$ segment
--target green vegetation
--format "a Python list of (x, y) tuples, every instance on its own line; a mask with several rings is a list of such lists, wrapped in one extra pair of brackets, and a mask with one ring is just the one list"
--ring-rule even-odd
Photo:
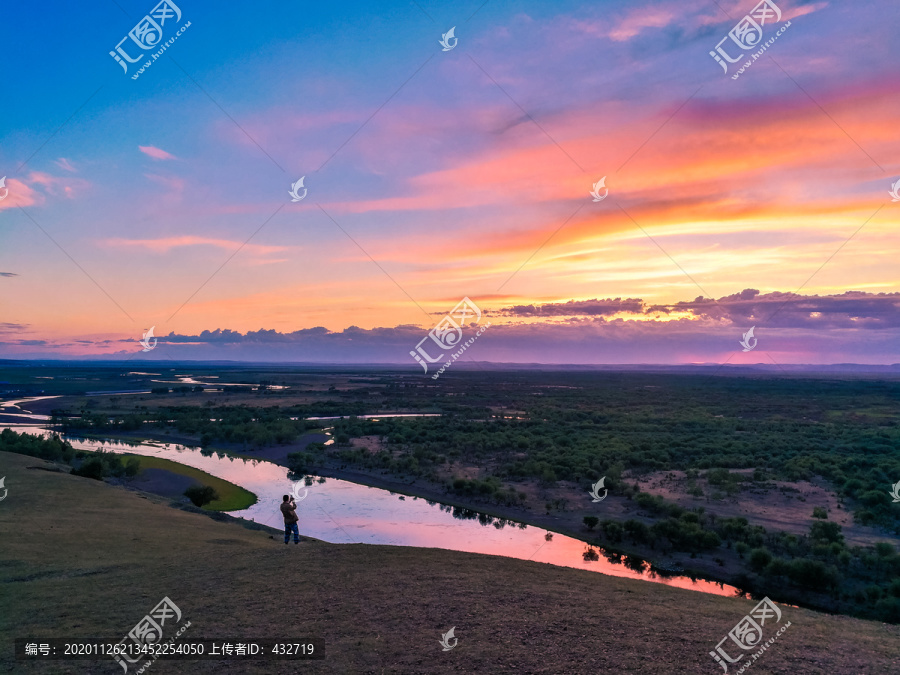
[(88, 453), (79, 451), (75, 456), (81, 460), (78, 466), (72, 469), (71, 474), (101, 480), (107, 477), (133, 477), (139, 472), (139, 463), (136, 457), (132, 457), (123, 462), (121, 455), (100, 449), (95, 452)]
[(196, 485), (188, 487), (183, 494), (188, 497), (195, 506), (202, 507), (213, 501), (221, 499), (213, 487)]
[(56, 435), (46, 439), (40, 436), (27, 434), (20, 434), (5, 428), (0, 434), (0, 451), (11, 452), (36, 457), (47, 460), (70, 463), (75, 456), (75, 451), (69, 443), (64, 441)]
[(15, 432), (5, 428), (0, 434), (0, 451), (11, 452), (72, 465), (71, 474), (100, 480), (109, 476), (121, 477), (126, 476), (134, 476), (137, 472), (137, 466), (134, 461), (123, 462), (120, 455), (102, 450), (91, 452), (75, 451), (71, 445), (56, 435), (46, 438), (36, 435)]
[(72, 465), (71, 474), (101, 481), (107, 477), (128, 478), (136, 476), (142, 469), (157, 468), (188, 477), (198, 482), (204, 490), (203, 496), (212, 496), (199, 504), (189, 495), (194, 503), (209, 510), (222, 511), (242, 510), (257, 502), (254, 494), (238, 486), (193, 468), (161, 458), (118, 454), (101, 449), (95, 452), (75, 451), (70, 444), (56, 436), (46, 438), (5, 429), (0, 434), (0, 451), (32, 456), (51, 461), (63, 462)]
[[(438, 383), (407, 373), (384, 371), (301, 371), (273, 369), (205, 369), (204, 373), (247, 383), (245, 392), (173, 391), (137, 398), (88, 399), (56, 415), (60, 428), (176, 432), (206, 445), (226, 443), (250, 449), (295, 442), (299, 435), (324, 424), (304, 417), (392, 412), (440, 412), (441, 417), (364, 419), (352, 416), (334, 421), (334, 446), (311, 444), (287, 457), (291, 469), (301, 475), (328, 466), (386, 475), (409, 482), (419, 478), (473, 505), (481, 503), (528, 510), (531, 514), (574, 511), (592, 484), (604, 476), (608, 492), (632, 508), (621, 521), (610, 518), (594, 526), (605, 547), (634, 546), (645, 556), (683, 552), (697, 558), (728, 561), (726, 579), (746, 589), (764, 590), (772, 597), (867, 617), (896, 621), (900, 507), (892, 503), (888, 490), (900, 477), (900, 381), (890, 379), (741, 377), (642, 373), (505, 371), (447, 373)], [(816, 507), (810, 529), (779, 532), (716, 511), (723, 505), (776, 489), (805, 500), (790, 483), (812, 480), (833, 490), (840, 514), (851, 513), (856, 525), (872, 526), (890, 549), (847, 544), (837, 518)], [(687, 492), (707, 508), (690, 508), (638, 490), (635, 480), (649, 473), (684, 471)], [(570, 531), (586, 538), (579, 512)], [(810, 517), (807, 507), (797, 523)]]
[(257, 496), (239, 486), (189, 466), (157, 457), (135, 456), (141, 470), (152, 468), (161, 469), (193, 479), (202, 486), (207, 487), (217, 495), (203, 506), (206, 510), (215, 511), (234, 511), (246, 509), (257, 502)]
[[(91, 411), (86, 407), (81, 409), (76, 416), (56, 410), (51, 422), (65, 432), (74, 433), (87, 431), (105, 433), (163, 430), (173, 430), (179, 433), (198, 437), (200, 445), (205, 447), (215, 442), (241, 445), (245, 450), (292, 442), (301, 434), (311, 429), (321, 428), (319, 423), (289, 419), (297, 416), (297, 411), (225, 405), (215, 406), (165, 406), (152, 411), (144, 411), (112, 416), (103, 411)], [(175, 387), (174, 391), (182, 390), (186, 393), (197, 390), (191, 387)], [(169, 392), (168, 388), (156, 388), (152, 393), (163, 394)]]

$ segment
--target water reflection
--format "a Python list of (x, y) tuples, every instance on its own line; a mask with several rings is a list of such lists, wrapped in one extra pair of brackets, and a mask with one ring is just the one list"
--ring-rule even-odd
[[(507, 519), (499, 518), (468, 508), (444, 504), (429, 499), (408, 499), (381, 489), (332, 478), (306, 475), (294, 478), (303, 481), (310, 493), (298, 506), (301, 531), (304, 535), (334, 543), (364, 543), (438, 548), (511, 557), (598, 572), (613, 576), (633, 578), (724, 596), (737, 595), (737, 589), (727, 585), (682, 576), (657, 574), (647, 562), (635, 556), (625, 556), (586, 544), (580, 540)], [(233, 514), (281, 529), (283, 523), (279, 508), (283, 494), (290, 493), (295, 483), (286, 468), (262, 460), (239, 458), (180, 445), (93, 440), (68, 436), (67, 440), (77, 449), (96, 451), (101, 448), (169, 459), (198, 469), (241, 486), (257, 495), (259, 501), (247, 509)], [(6, 425), (16, 431), (49, 435), (40, 425)]]

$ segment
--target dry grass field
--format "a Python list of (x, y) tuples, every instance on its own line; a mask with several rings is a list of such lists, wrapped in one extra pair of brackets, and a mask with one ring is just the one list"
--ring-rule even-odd
[[(13, 661), (13, 638), (122, 637), (165, 595), (175, 601), (192, 624), (186, 636), (229, 639), (316, 637), (326, 658), (320, 661), (158, 661), (149, 673), (582, 673), (612, 671), (620, 673), (722, 673), (707, 653), (756, 604), (748, 600), (715, 597), (664, 586), (518, 560), (440, 550), (364, 545), (334, 545), (314, 540), (284, 547), (277, 535), (169, 507), (165, 500), (59, 472), (43, 470), (54, 465), (30, 457), (0, 453), (0, 475), (6, 476), (7, 498), (0, 502), (0, 673), (116, 673), (122, 669), (111, 661), (62, 661), (32, 664)], [(900, 627), (783, 606), (783, 619), (792, 625), (752, 668), (755, 673), (900, 673)], [(440, 635), (454, 626), (459, 646), (445, 653), (439, 643)]]

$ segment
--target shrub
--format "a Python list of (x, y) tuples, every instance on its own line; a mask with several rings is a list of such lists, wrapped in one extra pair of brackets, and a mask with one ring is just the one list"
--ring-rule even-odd
[(623, 525), (625, 533), (636, 543), (641, 543), (649, 540), (650, 530), (648, 526), (642, 522), (634, 519), (627, 519)]
[(889, 588), (889, 594), (897, 598), (900, 598), (900, 579), (894, 579)]
[(186, 489), (184, 493), (195, 506), (201, 507), (211, 502), (219, 499), (219, 495), (212, 486), (202, 485), (195, 485)]
[(789, 573), (790, 567), (789, 562), (781, 558), (773, 558), (769, 564), (766, 567), (764, 571), (767, 576), (782, 576), (787, 577)]
[(870, 490), (859, 496), (859, 500), (868, 507), (875, 507), (881, 505), (889, 505), (891, 501), (887, 492), (882, 490)]
[(605, 535), (609, 540), (616, 543), (622, 540), (623, 529), (621, 525), (614, 521), (606, 520), (603, 521), (602, 528)]
[(814, 507), (812, 517), (824, 520), (828, 518), (827, 510), (823, 507)]
[(312, 468), (313, 458), (309, 453), (303, 452), (296, 452), (287, 454), (287, 465), (290, 471), (297, 474), (309, 474)]
[(75, 457), (75, 452), (71, 445), (56, 435), (46, 439), (38, 436), (24, 433), (19, 434), (9, 429), (5, 429), (0, 434), (0, 451), (11, 452), (40, 458), (53, 461), (63, 461), (69, 463)]
[(838, 580), (836, 569), (826, 566), (822, 561), (803, 559), (795, 559), (790, 562), (789, 566), (788, 575), (794, 583), (812, 588), (833, 587), (837, 584)]
[(814, 540), (823, 540), (829, 542), (838, 542), (843, 541), (843, 536), (841, 533), (841, 528), (838, 523), (830, 522), (814, 522), (810, 528), (810, 538)]
[(884, 558), (888, 558), (892, 556), (895, 551), (894, 547), (891, 543), (887, 542), (877, 542), (874, 547), (876, 553), (879, 557)]
[(104, 475), (103, 461), (98, 458), (92, 458), (82, 462), (81, 466), (72, 470), (71, 473), (78, 476), (90, 478), (97, 480), (102, 480)]
[(131, 457), (125, 462), (124, 472), (127, 477), (133, 477), (139, 472), (140, 468), (140, 460), (136, 457)]
[(766, 548), (755, 548), (750, 553), (749, 562), (752, 569), (757, 572), (760, 572), (768, 566), (772, 560), (772, 555)]
[(599, 522), (599, 518), (595, 516), (585, 516), (582, 521), (589, 530), (593, 530)]
[(894, 597), (879, 600), (875, 607), (876, 614), (879, 620), (892, 623), (900, 623), (900, 599)]

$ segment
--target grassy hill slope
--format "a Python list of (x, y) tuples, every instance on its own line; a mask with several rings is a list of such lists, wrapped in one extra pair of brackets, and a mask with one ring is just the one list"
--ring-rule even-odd
[[(441, 550), (316, 542), (282, 545), (280, 536), (172, 508), (163, 500), (62, 473), (41, 470), (55, 465), (30, 457), (0, 452), (0, 470), (9, 492), (0, 507), (0, 673), (122, 673), (114, 661), (59, 661), (31, 666), (12, 660), (13, 637), (123, 637), (164, 595), (174, 600), (192, 625), (185, 636), (229, 639), (318, 637), (326, 658), (318, 662), (260, 661), (237, 664), (220, 661), (158, 661), (148, 673), (583, 673), (611, 671), (622, 673), (722, 673), (708, 653), (754, 605), (755, 601), (715, 597), (659, 585), (525, 561)], [(784, 607), (784, 618), (793, 624), (752, 667), (754, 673), (900, 673), (900, 627)], [(440, 635), (454, 626), (459, 646), (445, 653), (439, 643)]]

